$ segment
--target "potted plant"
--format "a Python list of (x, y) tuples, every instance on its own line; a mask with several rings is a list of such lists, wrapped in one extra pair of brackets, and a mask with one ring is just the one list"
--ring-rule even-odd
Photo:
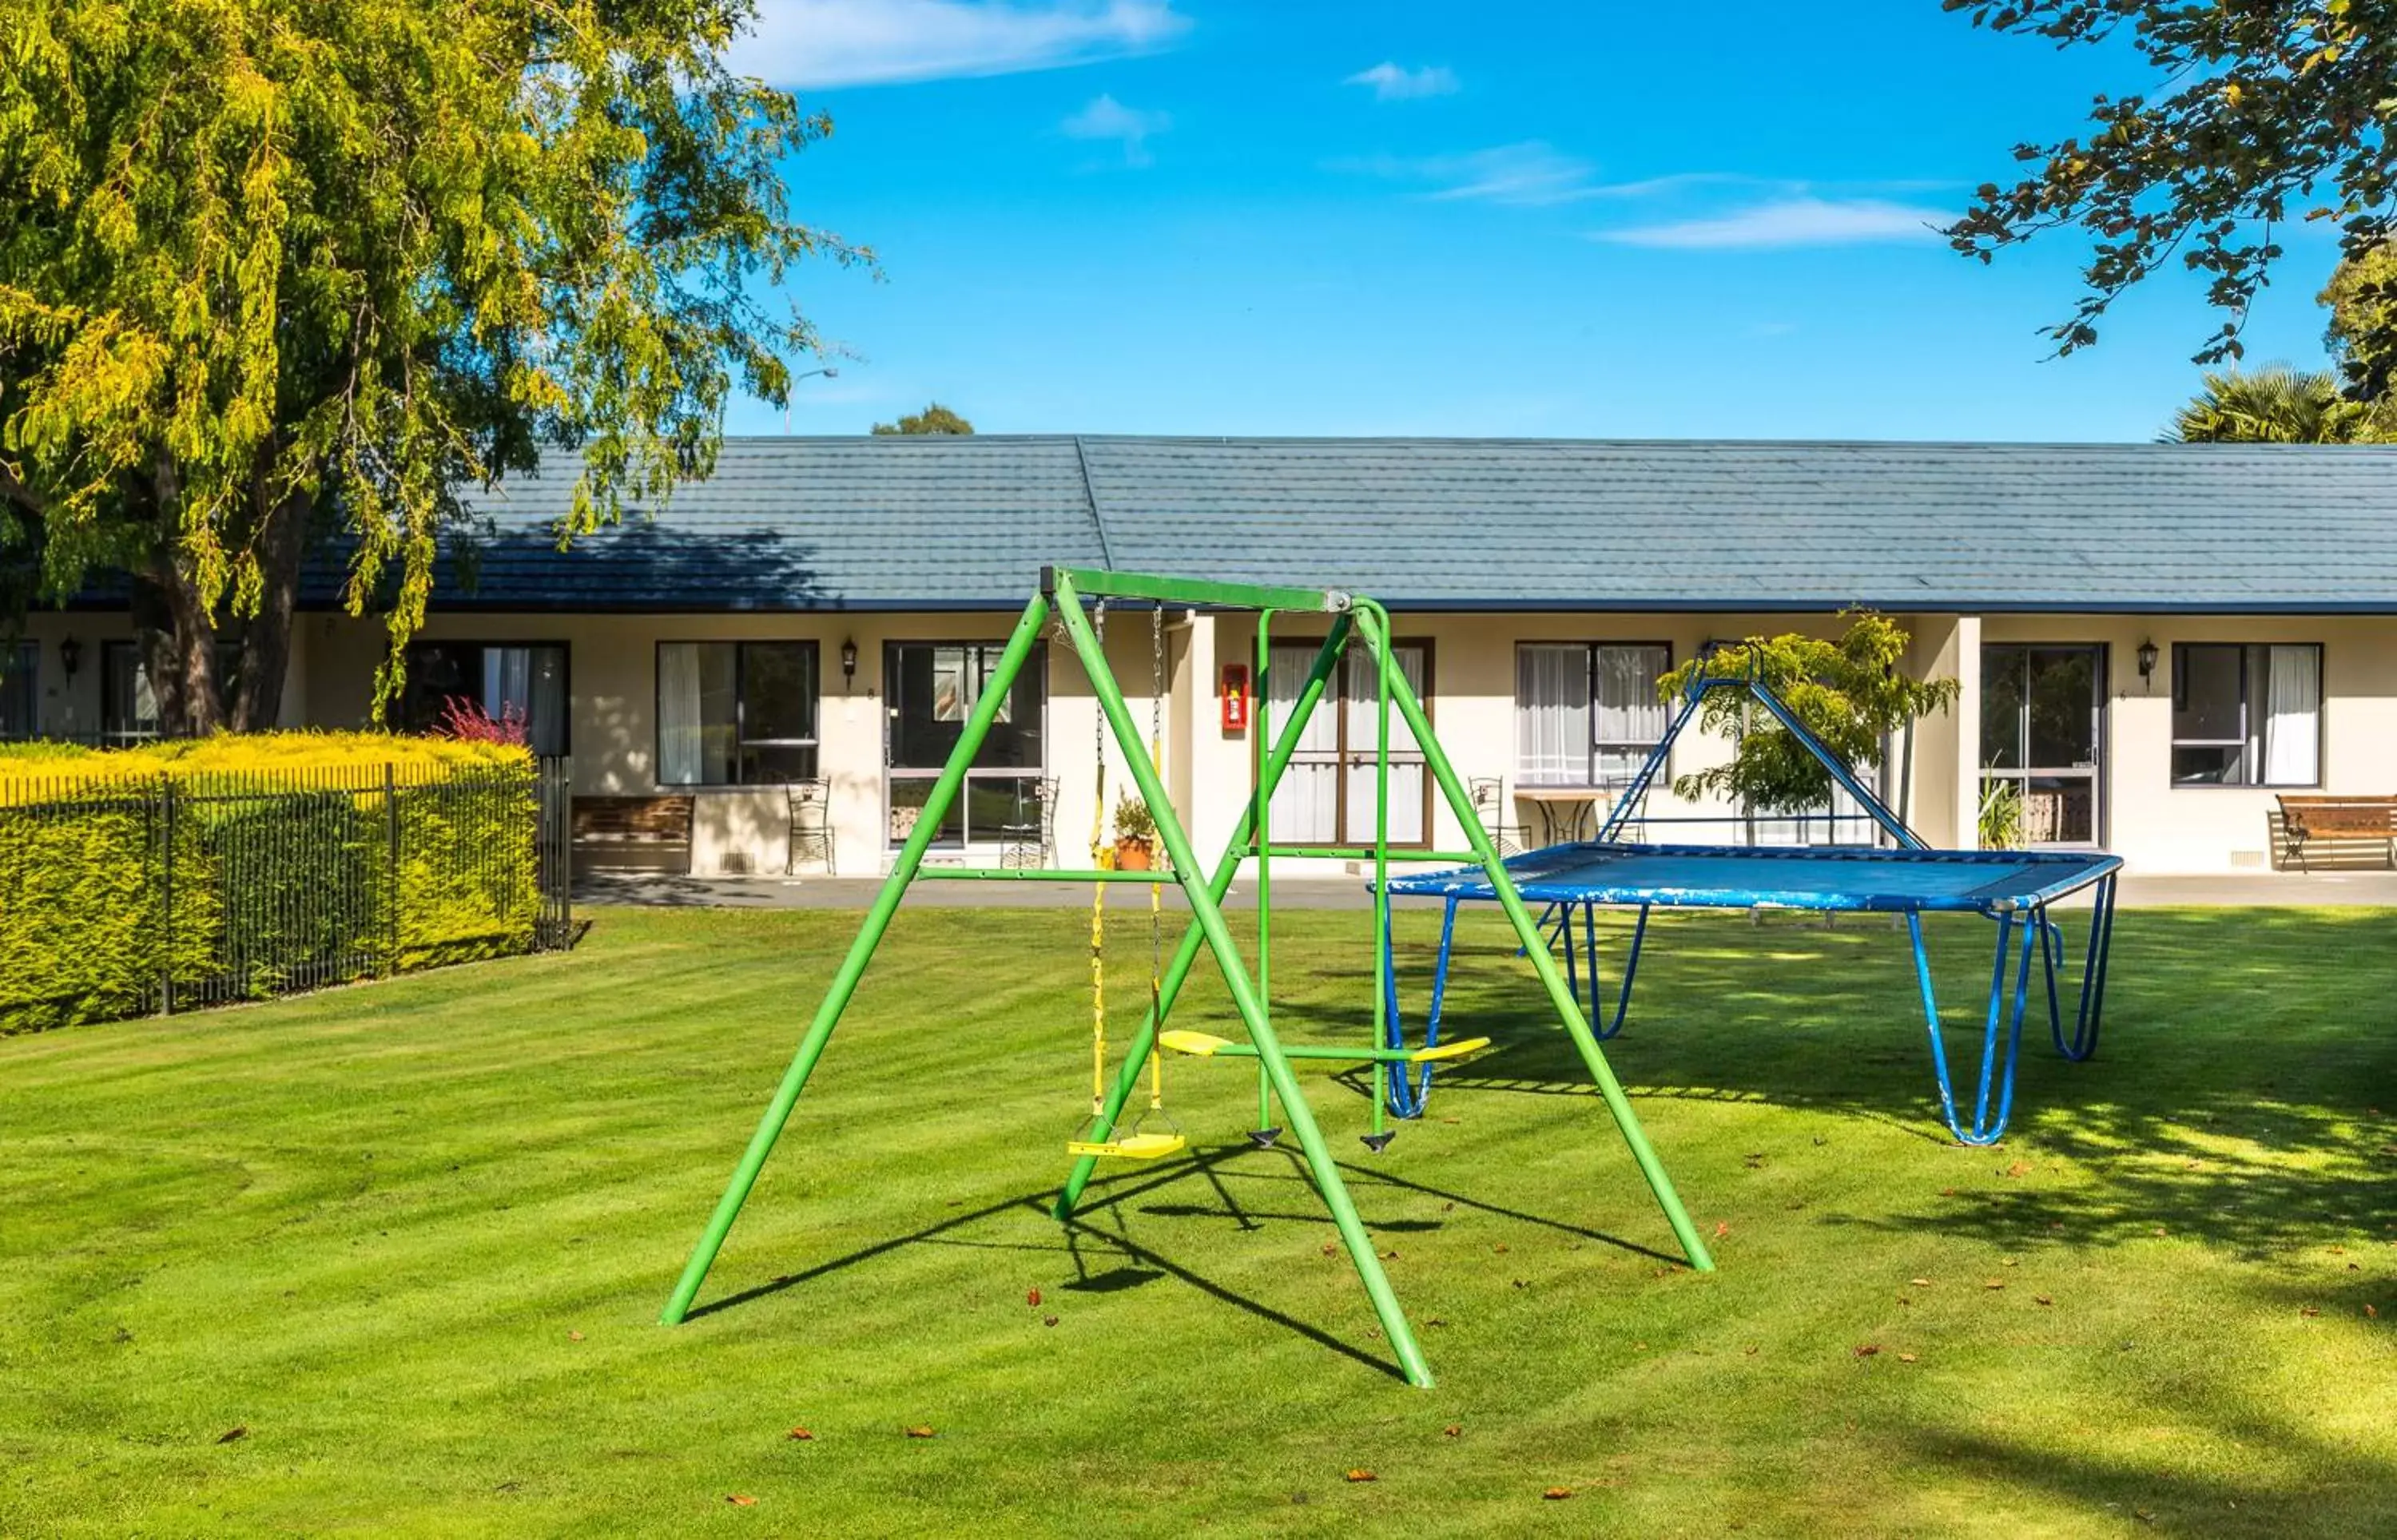
[(1156, 829), (1154, 818), (1145, 803), (1128, 795), (1119, 798), (1114, 813), (1115, 869), (1124, 870), (1145, 870), (1154, 869)]

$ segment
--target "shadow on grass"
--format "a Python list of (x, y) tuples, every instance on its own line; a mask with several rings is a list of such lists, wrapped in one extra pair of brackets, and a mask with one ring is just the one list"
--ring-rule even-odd
[[(2069, 1064), (2052, 1052), (2037, 984), (2023, 1035), (2014, 1119), (1997, 1162), (2069, 1163), (2092, 1179), (2056, 1184), (2039, 1175), (1999, 1191), (1969, 1191), (1868, 1223), (1892, 1229), (1930, 1228), (2003, 1242), (2114, 1243), (2168, 1229), (2255, 1255), (2319, 1239), (2327, 1231), (2379, 1233), (2397, 1223), (2397, 1031), (2388, 1002), (2397, 979), (2397, 925), (2386, 910), (2131, 910), (2118, 917), (2101, 1047), (2093, 1061)], [(1603, 1047), (1617, 1072), (1640, 1095), (1797, 1109), (1873, 1120), (1940, 1145), (1954, 1143), (1941, 1123), (1906, 935), (1866, 920), (1834, 929), (1725, 916), (1666, 916), (1653, 923), (1627, 1030)], [(1492, 924), (1460, 935), (1442, 1032), (1495, 1039), (1493, 1050), (1436, 1074), (1433, 1098), (1477, 1093), (1593, 1095), (1586, 1069), (1506, 935)], [(1990, 951), (1986, 922), (1942, 919), (1929, 934), (1957, 1095), (1968, 1099), (1980, 1060)], [(1348, 996), (1373, 987), (1371, 956), (1309, 976), (1278, 974), (1277, 1019), (1291, 1039), (1356, 1034)], [(1398, 958), (1410, 1029), (1419, 1031), (1433, 949), (1402, 932)], [(1624, 954), (1620, 923), (1600, 937), (1610, 963)], [(2058, 979), (2068, 1016), (2077, 1002), (2078, 970)], [(2072, 957), (2078, 960), (2086, 914), (2070, 916)]]
[[(1063, 1223), (1064, 1241), (1078, 1277), (1065, 1288), (1092, 1294), (1118, 1293), (1167, 1277), (1401, 1381), (1404, 1374), (1396, 1362), (1221, 1282), (1132, 1237), (1125, 1229), (1122, 1215), (1131, 1211), (1165, 1218), (1228, 1217), (1244, 1230), (1262, 1229), (1268, 1219), (1311, 1225), (1331, 1223), (1328, 1210), (1304, 1213), (1259, 1212), (1239, 1202), (1216, 1172), (1227, 1161), (1280, 1157), (1287, 1168), (1281, 1175), (1248, 1172), (1242, 1177), (1314, 1186), (1298, 1151), (1239, 1145), (1201, 1151), (1156, 1171), (1093, 1182), (1077, 1214)], [(1047, 1217), (1052, 1194), (1046, 1189), (998, 1201), (693, 1308), (685, 1319), (694, 1321), (753, 1303), (916, 1245), (982, 1245), (958, 1231), (998, 1216), (1027, 1211)], [(1684, 1260), (1595, 1229), (1350, 1163), (1335, 1162), (1351, 1188), (1403, 1191), (1595, 1241), (1651, 1260), (1682, 1266)], [(1196, 1177), (1216, 1194), (1216, 1202), (1139, 1202)], [(1439, 1219), (1390, 1219), (1366, 1224), (1370, 1231), (1387, 1234), (1420, 1233), (1443, 1228)], [(1086, 1249), (1112, 1254), (1117, 1265), (1094, 1270)], [(1116, 1220), (1113, 1228), (1099, 1228), (1101, 1215)]]

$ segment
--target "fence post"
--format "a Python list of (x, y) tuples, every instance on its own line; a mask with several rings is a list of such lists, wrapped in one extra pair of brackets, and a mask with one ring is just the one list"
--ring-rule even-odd
[(396, 801), (395, 766), (386, 762), (384, 768), (384, 785), (387, 834), (387, 870), (388, 937), (383, 976), (395, 976), (399, 956), (401, 928), (400, 918), (400, 873), (401, 834), (399, 815)]
[(162, 774), (158, 781), (163, 810), (159, 822), (164, 831), (162, 869), (162, 905), (164, 915), (161, 969), (161, 1015), (171, 1015), (174, 1008), (174, 979), (176, 935), (174, 898), (174, 877), (177, 812), (176, 788), (172, 777)]

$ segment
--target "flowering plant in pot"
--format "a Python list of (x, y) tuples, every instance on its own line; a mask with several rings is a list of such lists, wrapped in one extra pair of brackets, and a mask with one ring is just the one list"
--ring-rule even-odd
[(1127, 795), (1118, 799), (1114, 814), (1115, 864), (1117, 870), (1146, 870), (1155, 868), (1156, 826), (1153, 816), (1143, 802)]

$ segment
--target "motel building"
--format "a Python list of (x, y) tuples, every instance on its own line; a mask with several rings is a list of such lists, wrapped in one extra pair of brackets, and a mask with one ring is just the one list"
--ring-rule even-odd
[[(2280, 796), (2397, 794), (2397, 450), (2352, 447), (979, 436), (731, 439), (715, 473), (660, 512), (556, 551), (571, 468), (486, 499), (472, 588), (445, 568), (428, 625), (410, 645), (399, 725), (429, 727), (448, 696), (524, 711), (537, 750), (569, 756), (579, 810), (683, 810), (688, 837), (587, 849), (586, 857), (716, 875), (824, 871), (867, 877), (887, 870), (1046, 564), (1349, 590), (1389, 606), (1405, 669), (1484, 821), (1521, 845), (1591, 829), (1667, 726), (1654, 681), (1713, 642), (1794, 631), (1836, 637), (1846, 608), (1878, 609), (1909, 631), (1914, 674), (1961, 680), (1959, 703), (1895, 746), (1880, 790), (1934, 845), (1972, 847), (1987, 786), (2015, 782), (2028, 843), (2111, 849), (2141, 874), (2266, 872), (2284, 866)], [(1203, 855), (1230, 839), (1257, 751), (1253, 709), (1286, 710), (1327, 624), (1324, 616), (1276, 616), (1264, 680), (1254, 679), (1255, 616), (1119, 607), (1105, 617), (1108, 656), (1138, 721), (1161, 707), (1166, 778)], [(1055, 636), (1015, 688), (933, 850), (936, 861), (1083, 865), (1093, 822), (1097, 708), (1071, 649)], [(0, 643), (0, 736), (129, 741), (154, 731), (154, 711), (122, 606), (36, 611), (21, 639)], [(1313, 722), (1272, 809), (1275, 843), (1357, 844), (1372, 839), (1373, 672), (1359, 657)], [(363, 725), (383, 631), (340, 613), (328, 590), (308, 597), (283, 702), (287, 725)], [(1776, 842), (1834, 838), (1830, 824), (1682, 803), (1660, 788), (1650, 838)], [(1465, 837), (1412, 753), (1394, 769), (1396, 845), (1456, 851)], [(1691, 732), (1674, 745), (1675, 776), (1721, 759), (1730, 744)], [(2390, 852), (2369, 841), (2307, 857), (2380, 868)], [(1109, 742), (1108, 801), (1131, 783)]]

